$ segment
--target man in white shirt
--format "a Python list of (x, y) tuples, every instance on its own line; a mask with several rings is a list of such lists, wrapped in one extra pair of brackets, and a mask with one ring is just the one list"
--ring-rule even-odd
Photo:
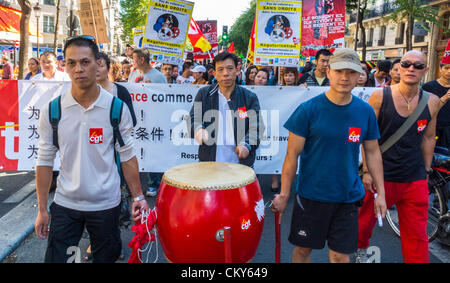
[(149, 52), (145, 49), (135, 49), (132, 54), (133, 60), (133, 64), (135, 69), (130, 75), (127, 82), (138, 83), (167, 83), (166, 79), (163, 74), (156, 69), (151, 66), (150, 61), (150, 57)]
[(264, 133), (264, 125), (260, 116), (260, 107), (258, 98), (256, 94), (236, 84), (238, 57), (232, 53), (222, 52), (214, 58), (215, 77), (218, 83), (200, 89), (196, 97), (190, 112), (190, 123), (188, 120), (188, 129), (190, 129), (191, 135), (199, 144), (199, 161), (211, 161), (237, 163), (252, 167), (256, 157), (256, 150), (259, 146), (261, 133)]
[[(40, 139), (36, 169), (36, 186), (38, 198), (38, 215), (35, 222), (35, 231), (37, 236), (44, 239), (48, 237), (48, 244), (45, 258), (45, 262), (67, 262), (70, 255), (69, 247), (77, 246), (85, 228), (89, 232), (94, 262), (115, 262), (120, 255), (121, 245), (119, 225), (120, 204), (120, 177), (114, 159), (114, 149), (119, 153), (123, 173), (133, 198), (132, 210), (133, 220), (137, 220), (141, 210), (148, 210), (148, 205), (143, 196), (138, 171), (138, 164), (133, 147), (134, 143), (131, 134), (133, 128), (131, 115), (127, 107), (123, 106), (119, 130), (125, 145), (114, 144), (113, 131), (110, 120), (110, 114), (113, 96), (96, 84), (96, 74), (99, 63), (98, 58), (98, 47), (93, 41), (84, 37), (77, 37), (67, 41), (64, 50), (67, 65), (66, 69), (72, 80), (71, 90), (61, 96), (61, 116), (57, 133), (61, 165), (54, 202), (49, 206), (52, 219), (49, 229), (49, 215), (47, 209), (48, 195), (50, 186), (54, 160), (58, 149), (54, 144), (52, 127), (48, 115), (42, 115), (39, 124)], [(41, 113), (48, 113), (49, 105), (45, 105)]]
[(70, 81), (70, 78), (68, 74), (64, 72), (58, 71), (57, 56), (52, 52), (46, 51), (41, 54), (40, 59), (40, 63), (42, 70), (42, 72), (38, 74), (31, 79), (33, 81), (45, 80), (50, 81)]

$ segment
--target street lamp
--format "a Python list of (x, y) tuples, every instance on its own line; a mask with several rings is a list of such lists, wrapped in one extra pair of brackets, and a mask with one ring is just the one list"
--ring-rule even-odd
[(39, 7), (39, 2), (37, 2), (35, 6), (33, 8), (37, 21), (37, 58), (39, 58), (39, 21), (41, 9), (40, 5)]

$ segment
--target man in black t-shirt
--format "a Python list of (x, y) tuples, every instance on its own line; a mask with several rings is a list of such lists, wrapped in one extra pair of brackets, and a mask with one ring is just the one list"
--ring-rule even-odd
[[(434, 94), (441, 98), (441, 102), (445, 101), (445, 95), (450, 95), (450, 64), (445, 64), (441, 63), (440, 66), (441, 75), (439, 79), (427, 83), (421, 87), (425, 90)], [(450, 104), (448, 103), (443, 106), (438, 115), (437, 120), (436, 130), (436, 134), (438, 138), (436, 144), (438, 146), (449, 148), (450, 140)]]

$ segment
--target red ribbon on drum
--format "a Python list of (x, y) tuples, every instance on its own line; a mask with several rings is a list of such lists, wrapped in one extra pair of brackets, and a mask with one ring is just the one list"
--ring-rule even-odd
[[(153, 263), (156, 263), (158, 259), (158, 245), (156, 227), (156, 222), (157, 218), (156, 209), (152, 209), (147, 212), (143, 211), (141, 213), (141, 219), (135, 222), (131, 229), (132, 231), (136, 233), (132, 240), (130, 241), (128, 245), (132, 250), (128, 263), (145, 263), (142, 259), (142, 254), (147, 252), (146, 263), (148, 263), (149, 256), (153, 246), (154, 241), (156, 244), (156, 258)], [(147, 245), (143, 250), (142, 248), (146, 243)]]

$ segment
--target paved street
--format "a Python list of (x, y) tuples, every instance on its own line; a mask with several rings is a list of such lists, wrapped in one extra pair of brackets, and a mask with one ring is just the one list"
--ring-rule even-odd
[[(4, 173), (0, 178), (1, 189), (0, 194), (0, 231), (4, 231), (2, 224), (4, 219), (10, 217), (11, 211), (18, 214), (27, 209), (34, 212), (26, 214), (22, 220), (18, 219), (16, 226), (12, 231), (20, 230), (25, 231), (25, 222), (30, 226), (34, 222), (36, 210), (36, 202), (35, 193), (29, 191), (27, 187), (20, 189), (22, 184), (27, 183), (33, 179), (34, 173), (12, 175), (16, 173)], [(43, 262), (47, 242), (36, 237), (34, 233), (30, 233), (2, 262), (35, 263)], [(402, 262), (400, 242), (399, 238), (395, 236), (386, 223), (383, 227), (375, 227), (371, 246), (380, 248), (381, 262), (386, 263), (398, 263)], [(275, 247), (274, 214), (266, 208), (265, 223), (263, 233), (258, 249), (253, 262), (258, 263), (270, 263), (274, 262)], [(293, 200), (292, 196), (282, 223), (282, 241), (281, 258), (282, 262), (290, 262), (293, 246), (287, 240), (289, 229)], [(435, 240), (430, 246), (430, 262), (436, 263), (443, 262), (450, 262), (450, 248), (441, 245)], [(129, 229), (122, 229), (122, 238), (125, 256), (127, 260), (131, 252), (127, 245), (135, 234)], [(272, 193), (269, 188), (271, 177), (267, 176), (259, 176), (262, 187), (265, 202), (272, 198)], [(311, 258), (313, 262), (328, 262), (328, 251), (324, 250), (314, 251)], [(84, 257), (89, 242), (88, 238), (83, 238), (80, 243), (81, 256)], [(159, 245), (157, 262), (167, 262)], [(149, 255), (148, 262), (153, 262), (156, 258), (156, 248)], [(150, 206), (154, 207), (156, 198), (147, 198)], [(19, 206), (24, 204), (25, 208)], [(4, 253), (0, 249), (0, 254)], [(127, 262), (123, 260), (118, 262)]]

